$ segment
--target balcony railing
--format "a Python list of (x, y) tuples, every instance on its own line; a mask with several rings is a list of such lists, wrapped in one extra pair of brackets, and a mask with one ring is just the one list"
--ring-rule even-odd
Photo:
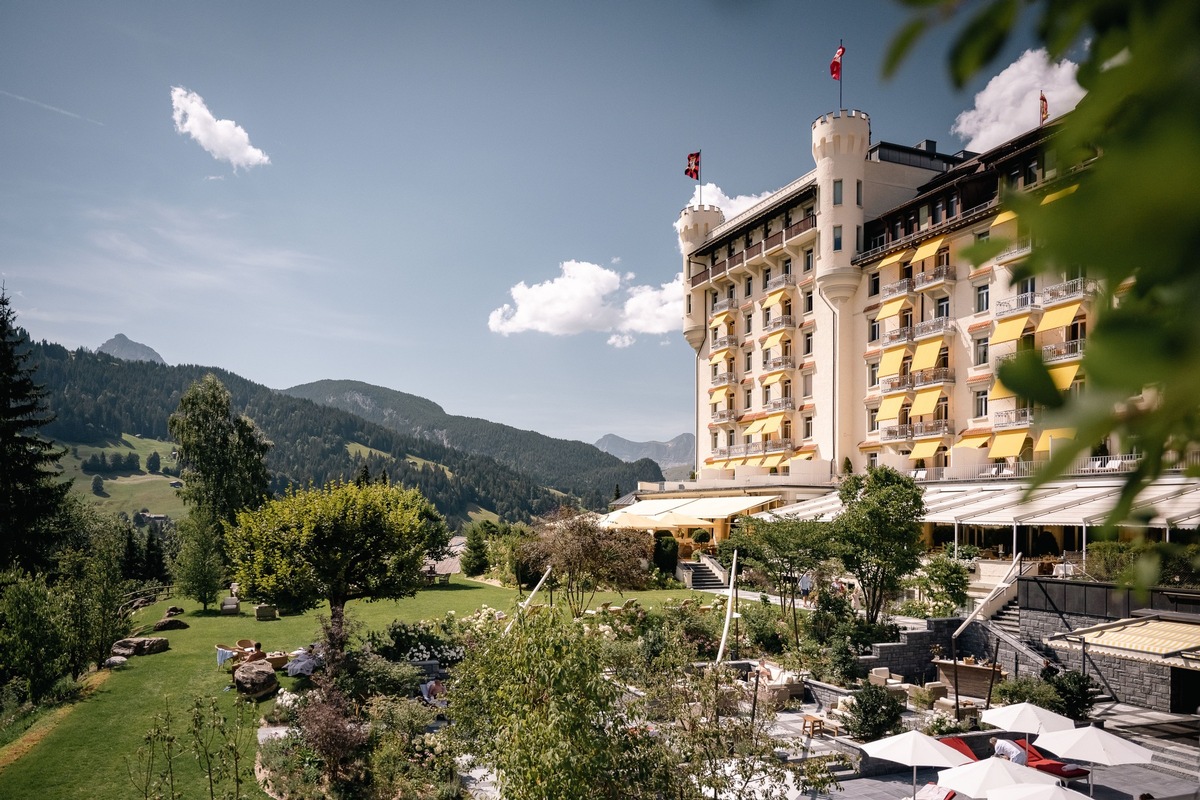
[(728, 448), (728, 458), (745, 457), (755, 455), (762, 455), (765, 450), (765, 445), (762, 441), (747, 444), (733, 445)]
[(1027, 408), (1018, 408), (1020, 409), (993, 412), (993, 428), (1000, 428), (1023, 427), (1033, 424), (1034, 420), (1034, 410)]
[(690, 280), (690, 286), (694, 288), (708, 281), (710, 276), (710, 273), (708, 269), (704, 269), (693, 275)]
[(911, 437), (919, 437), (940, 436), (949, 435), (954, 433), (954, 423), (950, 420), (935, 420), (927, 422), (918, 422), (911, 425), (912, 430)]
[(1009, 353), (1001, 355), (996, 355), (992, 356), (992, 361), (993, 369), (998, 370), (1001, 365), (1005, 363), (1013, 360), (1019, 355), (1021, 351)]
[(899, 342), (907, 342), (912, 341), (912, 326), (905, 326), (897, 329), (883, 332), (881, 336), (882, 342), (885, 346)]
[(795, 400), (791, 397), (784, 397), (767, 401), (763, 406), (766, 411), (795, 410)]
[(1049, 362), (1074, 359), (1083, 356), (1086, 339), (1076, 339), (1060, 343), (1042, 346), (1043, 361)]
[(909, 293), (913, 290), (913, 278), (905, 278), (900, 280), (886, 285), (881, 288), (882, 297), (886, 299), (897, 295)]
[(735, 310), (738, 308), (738, 298), (725, 298), (714, 303), (712, 313), (714, 315), (724, 311)]
[(917, 323), (913, 328), (913, 339), (926, 337), (934, 335), (942, 335), (953, 332), (955, 328), (954, 320), (948, 316), (943, 316)]
[(764, 245), (766, 251), (770, 251), (782, 245), (783, 241), (783, 232), (781, 231), (766, 238)]
[(722, 372), (712, 377), (711, 384), (713, 386), (718, 386), (735, 383), (735, 375), (731, 372)]
[(880, 438), (884, 441), (907, 440), (912, 438), (913, 425), (895, 425), (880, 428)]
[(913, 278), (914, 288), (921, 290), (932, 287), (933, 285), (945, 282), (954, 281), (956, 278), (954, 267), (949, 265), (936, 266), (933, 270), (917, 274)]
[(795, 318), (791, 315), (784, 315), (772, 319), (764, 326), (764, 332), (768, 332), (783, 328), (787, 328), (794, 327), (795, 323)]
[(1027, 292), (1014, 297), (998, 301), (996, 305), (995, 316), (1002, 317), (1033, 310), (1040, 307), (1039, 296), (1037, 292)]
[(738, 338), (735, 336), (723, 336), (713, 340), (712, 346), (710, 352), (714, 352), (726, 348), (736, 347), (738, 343)]
[(748, 260), (758, 257), (762, 253), (763, 247), (762, 241), (751, 245), (746, 248), (744, 252), (745, 258)]
[(887, 393), (904, 390), (911, 389), (913, 384), (911, 375), (908, 374), (883, 377), (879, 378), (879, 385), (881, 393)]
[(1032, 248), (1032, 241), (1030, 237), (1021, 237), (1009, 245), (997, 255), (996, 260), (1001, 263), (1028, 255)]
[(953, 369), (945, 367), (935, 367), (913, 372), (909, 374), (914, 388), (940, 383), (953, 382), (955, 378)]
[(1093, 294), (1097, 291), (1096, 281), (1081, 277), (1045, 288), (1042, 293), (1042, 302), (1046, 305), (1083, 297)]
[(932, 237), (940, 229), (970, 221), (974, 218), (991, 210), (997, 203), (997, 199), (991, 199), (979, 205), (961, 212), (927, 228), (878, 246), (860, 254), (853, 259), (853, 263), (858, 264), (866, 263), (874, 260), (886, 252), (913, 245), (920, 240)]
[(719, 423), (732, 421), (736, 419), (736, 412), (731, 409), (725, 409), (712, 412), (712, 423)]
[(816, 218), (814, 214), (806, 217), (801, 221), (790, 226), (786, 229), (785, 234), (786, 238), (790, 239), (814, 229), (816, 225)]
[(795, 362), (793, 356), (787, 355), (772, 358), (763, 363), (763, 368), (768, 371), (780, 369), (794, 369)]
[(793, 439), (771, 439), (764, 442), (766, 453), (793, 450)]
[(783, 274), (775, 277), (768, 281), (765, 288), (769, 292), (785, 286), (795, 285), (796, 281), (794, 274)]

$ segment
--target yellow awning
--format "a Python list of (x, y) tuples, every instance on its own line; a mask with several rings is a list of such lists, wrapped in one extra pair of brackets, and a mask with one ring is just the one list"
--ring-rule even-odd
[(913, 262), (919, 262), (926, 258), (936, 254), (945, 238), (946, 237), (939, 237), (927, 241), (918, 247), (912, 258)]
[(1042, 432), (1039, 437), (1034, 449), (1039, 452), (1049, 452), (1051, 439), (1067, 439), (1074, 438), (1075, 430), (1071, 428), (1062, 428), (1060, 429), (1049, 429)]
[(911, 370), (916, 371), (932, 368), (936, 363), (943, 343), (941, 338), (935, 338), (935, 339), (923, 341), (918, 344), (913, 357), (911, 365)]
[(712, 387), (707, 391), (711, 395), (718, 393), (732, 393), (734, 388), (730, 385), (726, 384), (721, 386)]
[(994, 441), (988, 453), (988, 458), (1001, 458), (1014, 457), (1020, 454), (1027, 436), (1025, 429), (1013, 431), (1001, 431), (996, 433)]
[(910, 415), (922, 415), (929, 414), (933, 412), (942, 393), (942, 387), (933, 387), (919, 390), (916, 394), (910, 410)]
[(728, 358), (730, 348), (726, 347), (712, 353), (710, 357), (709, 365), (716, 365), (725, 362)]
[(1044, 197), (1041, 202), (1041, 205), (1046, 205), (1054, 202), (1077, 191), (1079, 187), (1078, 184), (1074, 184)]
[(1031, 315), (1030, 313), (1024, 313), (1013, 317), (998, 321), (988, 343), (993, 346), (999, 344), (1017, 340), (1022, 334)]
[(875, 319), (878, 321), (897, 316), (907, 299), (904, 295), (900, 295), (884, 302), (877, 313)]
[(788, 334), (788, 332), (781, 330), (782, 331), (777, 331), (769, 335), (762, 344), (762, 349), (765, 350), (771, 349), (777, 347)]
[(1015, 392), (1002, 384), (997, 378), (988, 395), (989, 402), (1004, 399), (1015, 397)]
[(777, 372), (772, 374), (771, 374), (764, 378), (761, 383), (762, 386), (770, 386), (779, 382), (784, 376), (784, 372)]
[(981, 434), (964, 435), (953, 447), (977, 448), (981, 447), (989, 442), (991, 438), (991, 433), (979, 433)]
[(766, 422), (766, 418), (753, 421), (743, 433), (747, 435), (756, 434), (762, 431), (763, 426)]
[(811, 460), (814, 455), (814, 451), (809, 451), (805, 452), (800, 452), (793, 455), (792, 458), (794, 460)]
[(1046, 311), (1036, 328), (1036, 332), (1042, 332), (1048, 330), (1065, 327), (1073, 321), (1081, 304), (1079, 301)]
[(995, 227), (1017, 218), (1016, 212), (1010, 211), (1004, 211), (993, 220), (990, 227)]
[(909, 458), (913, 460), (930, 458), (934, 456), (941, 444), (940, 440), (934, 439), (932, 440), (917, 442), (910, 453)]
[(744, 466), (761, 466), (763, 459), (760, 457), (750, 457), (744, 460)]
[(890, 420), (898, 418), (899, 412), (906, 398), (904, 395), (899, 394), (884, 398), (879, 407), (877, 413), (877, 420)]
[(726, 324), (732, 320), (732, 312), (728, 311), (722, 311), (714, 316), (710, 322), (710, 326), (717, 326)]
[(907, 349), (906, 345), (902, 347), (885, 350), (881, 359), (879, 366), (879, 377), (889, 377), (898, 375)]
[(762, 301), (761, 308), (765, 310), (773, 307), (781, 302), (787, 295), (787, 288), (781, 288), (771, 293)]
[(781, 429), (784, 418), (781, 414), (776, 416), (770, 417), (763, 420), (763, 425), (761, 433), (765, 436), (778, 432)]
[(908, 256), (913, 253), (913, 249), (907, 249), (893, 254), (882, 261), (879, 266), (882, 268), (898, 262), (904, 259)]
[(1060, 391), (1064, 391), (1068, 389), (1073, 381), (1081, 365), (1077, 362), (1051, 366), (1048, 371), (1056, 387)]
[(782, 464), (787, 459), (787, 455), (777, 455), (767, 456), (760, 465), (767, 468), (775, 468)]

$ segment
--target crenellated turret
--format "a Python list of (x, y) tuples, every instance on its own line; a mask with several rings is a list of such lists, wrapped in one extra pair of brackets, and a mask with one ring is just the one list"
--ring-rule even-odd
[(864, 222), (864, 212), (861, 199), (861, 187), (865, 177), (865, 165), (871, 138), (870, 119), (863, 111), (843, 110), (818, 117), (812, 125), (812, 152), (816, 167), (816, 180), (818, 185), (821, 238), (816, 267), (816, 282), (821, 292), (833, 304), (839, 306), (854, 295), (861, 278), (861, 271), (851, 264)]

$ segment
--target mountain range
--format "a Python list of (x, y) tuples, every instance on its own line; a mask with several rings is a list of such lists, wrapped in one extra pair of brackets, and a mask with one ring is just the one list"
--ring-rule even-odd
[(646, 458), (656, 461), (664, 471), (671, 467), (691, 467), (695, 459), (695, 438), (693, 434), (683, 433), (667, 442), (650, 441), (644, 442), (634, 442), (613, 434), (607, 434), (595, 443), (595, 447), (628, 462)]

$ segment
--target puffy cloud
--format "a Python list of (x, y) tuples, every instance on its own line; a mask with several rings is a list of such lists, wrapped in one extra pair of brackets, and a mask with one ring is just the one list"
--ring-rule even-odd
[(245, 130), (232, 120), (216, 119), (208, 109), (202, 97), (182, 87), (172, 87), (171, 95), (175, 128), (179, 134), (187, 134), (215, 159), (230, 163), (235, 171), (240, 167), (248, 167), (270, 164), (270, 159), (263, 151), (251, 145), (249, 137)]
[(959, 114), (950, 132), (967, 140), (965, 149), (983, 152), (1039, 125), (1039, 92), (1045, 92), (1051, 119), (1073, 109), (1086, 92), (1075, 81), (1078, 65), (1065, 59), (1056, 63), (1051, 61), (1045, 49), (1025, 51), (1019, 58), (990, 80), (984, 88), (976, 94), (974, 107)]
[[(722, 210), (725, 220), (729, 220), (747, 210), (759, 202), (765, 199), (777, 191), (770, 191), (755, 195), (741, 195), (730, 197), (718, 186), (712, 183), (695, 186), (691, 199), (684, 206), (702, 205), (715, 205)], [(677, 219), (674, 224), (678, 234), (681, 220)], [(683, 245), (681, 240), (678, 245), (682, 254)]]
[(682, 274), (677, 274), (671, 282), (657, 286), (634, 284), (634, 273), (621, 273), (589, 262), (569, 261), (561, 264), (561, 272), (558, 277), (531, 286), (522, 281), (509, 290), (513, 301), (491, 312), (488, 322), (490, 331), (504, 335), (529, 331), (558, 335), (572, 335), (586, 332), (611, 333), (606, 343), (617, 348), (630, 347), (636, 340), (633, 334), (663, 334), (679, 329), (682, 313)]

